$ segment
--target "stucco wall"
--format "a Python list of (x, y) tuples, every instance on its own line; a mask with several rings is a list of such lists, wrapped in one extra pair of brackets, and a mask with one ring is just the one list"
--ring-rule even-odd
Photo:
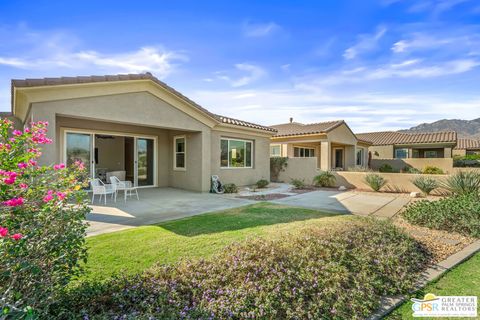
[(383, 146), (373, 146), (369, 147), (368, 151), (372, 153), (372, 159), (392, 159), (394, 155), (392, 150), (394, 150), (393, 145), (385, 145)]
[(402, 170), (406, 166), (410, 166), (422, 170), (427, 166), (434, 166), (442, 169), (446, 173), (451, 173), (453, 168), (453, 158), (407, 158), (405, 159), (372, 159), (371, 164), (371, 168), (375, 170), (379, 170), (377, 169), (384, 164), (390, 164), (394, 169), (398, 170)]
[(466, 154), (466, 149), (453, 149), (452, 152), (452, 156), (465, 156)]
[[(387, 184), (380, 191), (402, 192), (406, 193), (415, 192), (421, 192), (411, 181), (419, 175), (414, 174), (394, 173), (375, 173), (383, 177), (387, 180)], [(335, 172), (336, 178), (337, 179), (336, 184), (338, 186), (342, 185), (348, 188), (354, 188), (366, 190), (372, 190), (365, 182), (365, 176), (369, 173), (363, 172)], [(440, 181), (446, 178), (448, 175), (422, 175), (420, 176), (431, 177)], [(435, 191), (431, 193), (435, 195)]]
[[(212, 175), (218, 175), (223, 183), (234, 183), (238, 186), (250, 185), (261, 179), (265, 179), (270, 180), (270, 162), (269, 157), (270, 139), (267, 137), (262, 137), (245, 134), (223, 132), (223, 131), (212, 130), (211, 135), (211, 169)], [(220, 163), (221, 150), (220, 143), (220, 139), (223, 138), (236, 138), (246, 140), (252, 140), (254, 145), (253, 149), (254, 153), (253, 158), (253, 168), (221, 168)]]
[(293, 179), (299, 179), (303, 180), (307, 184), (311, 184), (315, 175), (318, 174), (317, 163), (316, 156), (311, 158), (289, 158), (287, 161), (287, 166), (283, 172), (280, 172), (278, 180), (280, 181), (289, 183)]

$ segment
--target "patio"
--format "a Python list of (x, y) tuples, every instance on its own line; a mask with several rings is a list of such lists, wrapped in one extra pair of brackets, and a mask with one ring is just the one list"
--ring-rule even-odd
[(229, 197), (207, 193), (201, 193), (188, 191), (172, 188), (143, 188), (139, 190), (140, 201), (133, 197), (129, 198), (126, 203), (123, 199), (123, 193), (120, 192), (116, 203), (108, 196), (106, 205), (99, 202), (97, 197), (92, 207), (92, 212), (86, 217), (90, 225), (87, 230), (87, 235), (89, 236), (116, 231), (143, 225), (158, 223), (164, 221), (177, 219), (208, 212), (238, 207), (244, 205), (254, 203), (254, 201)]

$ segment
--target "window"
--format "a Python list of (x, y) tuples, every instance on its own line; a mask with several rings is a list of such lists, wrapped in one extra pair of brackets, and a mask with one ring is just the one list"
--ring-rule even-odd
[(315, 155), (315, 150), (312, 148), (294, 147), (294, 157), (314, 157)]
[(435, 150), (426, 150), (424, 153), (424, 157), (427, 158), (438, 158), (438, 152)]
[(395, 149), (395, 158), (401, 159), (408, 158), (408, 149), (406, 148), (402, 148), (400, 149)]
[(186, 137), (184, 136), (178, 136), (174, 137), (174, 169), (179, 170), (185, 170), (186, 168)]
[(270, 156), (273, 157), (280, 157), (281, 155), (281, 145), (271, 145), (270, 148)]
[(363, 166), (364, 153), (364, 149), (361, 149), (361, 148), (357, 150), (356, 161), (356, 165), (359, 166)]
[(252, 158), (253, 154), (252, 149), (252, 141), (239, 140), (233, 139), (221, 139), (221, 153), (220, 157), (221, 163), (221, 167), (226, 168), (252, 168)]

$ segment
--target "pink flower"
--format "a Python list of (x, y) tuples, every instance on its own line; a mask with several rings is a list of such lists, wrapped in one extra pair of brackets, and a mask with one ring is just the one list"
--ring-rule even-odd
[(13, 130), (13, 135), (18, 136), (22, 135), (22, 131), (18, 130)]
[(78, 169), (83, 170), (85, 167), (83, 162), (79, 160), (78, 160), (74, 162), (75, 166), (79, 167), (78, 168)]
[(15, 233), (17, 234), (14, 234), (10, 237), (13, 239), (17, 241), (23, 238), (23, 235), (19, 233)]
[(65, 168), (65, 164), (61, 163), (61, 164), (54, 165), (54, 170), (58, 170), (63, 169)]
[(36, 161), (32, 159), (31, 160), (30, 158), (29, 163), (31, 166), (36, 166), (37, 165), (37, 161)]
[(0, 227), (0, 237), (5, 237), (8, 233), (8, 229), (3, 227)]
[(18, 164), (18, 168), (20, 169), (24, 169), (28, 167), (28, 164), (23, 162), (19, 163)]
[(53, 190), (49, 190), (48, 189), (47, 194), (48, 195), (44, 196), (43, 201), (46, 203), (52, 200), (53, 200)]
[(28, 185), (24, 183), (20, 183), (19, 186), (21, 189), (27, 189), (28, 187)]
[(14, 207), (19, 206), (24, 204), (25, 200), (25, 199), (21, 197), (17, 197), (3, 202), (3, 204), (7, 206)]
[(14, 184), (16, 180), (16, 178), (12, 176), (11, 177), (4, 179), (4, 183), (8, 185)]
[(66, 196), (66, 194), (62, 192), (57, 192), (57, 196), (59, 200), (63, 200)]

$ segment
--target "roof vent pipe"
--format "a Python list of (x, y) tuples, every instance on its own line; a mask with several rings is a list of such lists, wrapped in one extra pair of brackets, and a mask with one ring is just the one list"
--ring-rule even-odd
[(289, 119), (291, 124), (293, 121), (293, 117), (289, 117), (291, 118)]

